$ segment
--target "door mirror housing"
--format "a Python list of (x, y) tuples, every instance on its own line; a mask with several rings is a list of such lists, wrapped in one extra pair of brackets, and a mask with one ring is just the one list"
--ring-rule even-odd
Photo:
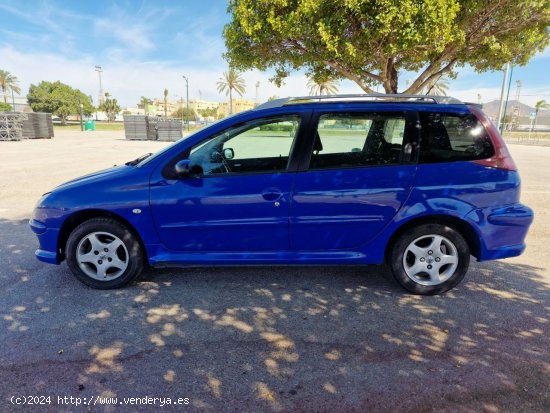
[(234, 150), (231, 148), (225, 148), (223, 151), (223, 155), (225, 159), (230, 160), (234, 158)]
[(176, 173), (179, 177), (188, 177), (190, 174), (190, 169), (189, 164), (190, 166), (190, 162), (188, 159), (184, 159), (179, 161), (175, 164), (174, 169)]

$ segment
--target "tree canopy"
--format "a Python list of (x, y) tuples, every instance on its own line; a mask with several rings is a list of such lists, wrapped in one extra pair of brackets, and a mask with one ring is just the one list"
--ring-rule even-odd
[(42, 81), (37, 85), (31, 84), (27, 95), (27, 99), (30, 106), (35, 112), (44, 112), (51, 113), (60, 117), (64, 122), (68, 115), (76, 115), (80, 113), (80, 104), (84, 105), (82, 111), (84, 115), (91, 115), (94, 110), (90, 97), (86, 95), (82, 92), (58, 81), (54, 82)]
[(1, 101), (0, 102), (0, 112), (9, 112), (13, 111), (13, 108), (11, 104), (5, 103)]
[(387, 93), (397, 93), (399, 72), (406, 71), (418, 73), (417, 78), (401, 91), (405, 93), (416, 93), (428, 89), (444, 75), (452, 77), (457, 66), (470, 65), (477, 71), (498, 70), (506, 63), (524, 66), (536, 52), (544, 49), (549, 44), (550, 0), (279, 0), (230, 0), (228, 10), (233, 19), (225, 26), (224, 33), (227, 50), (226, 57), (232, 66), (241, 70), (256, 68), (263, 70), (271, 68), (275, 70), (274, 82), (279, 86), (292, 70), (304, 69), (309, 77), (347, 78), (355, 82), (367, 93), (373, 93), (373, 85), (382, 85)]
[(197, 116), (195, 112), (192, 108), (187, 109), (186, 107), (181, 107), (174, 111), (171, 115), (172, 118), (180, 119), (192, 121), (196, 121), (197, 120)]

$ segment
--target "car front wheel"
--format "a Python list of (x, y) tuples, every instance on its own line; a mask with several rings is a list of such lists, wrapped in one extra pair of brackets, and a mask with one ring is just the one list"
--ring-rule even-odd
[(112, 289), (121, 287), (136, 278), (141, 272), (143, 268), (143, 254), (141, 246), (132, 232), (122, 224), (114, 220), (106, 218), (96, 218), (87, 221), (78, 226), (69, 236), (66, 247), (67, 264), (74, 275), (83, 283), (93, 288), (100, 289)]
[(425, 224), (413, 228), (399, 237), (394, 244), (390, 256), (390, 267), (395, 278), (404, 288), (416, 294), (427, 295), (439, 294), (449, 290), (460, 283), (469, 267), (470, 253), (468, 245), (462, 236), (456, 231), (448, 226), (437, 224)]

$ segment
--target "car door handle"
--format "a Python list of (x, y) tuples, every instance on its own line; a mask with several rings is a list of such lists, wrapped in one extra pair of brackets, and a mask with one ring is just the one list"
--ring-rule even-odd
[(275, 201), (279, 200), (282, 196), (282, 194), (280, 191), (274, 190), (267, 190), (262, 193), (262, 196), (265, 200), (270, 201)]

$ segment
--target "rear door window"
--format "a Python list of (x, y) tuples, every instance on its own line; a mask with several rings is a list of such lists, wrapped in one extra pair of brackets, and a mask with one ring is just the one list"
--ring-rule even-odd
[(478, 160), (490, 158), (495, 153), (490, 139), (485, 129), (475, 116), (468, 114), (430, 113), (420, 113), (422, 123), (420, 149), (420, 163), (429, 163)]
[(394, 165), (400, 163), (406, 123), (404, 113), (339, 113), (337, 114), (324, 114), (320, 116), (313, 146), (309, 169), (321, 169), (385, 165)]

